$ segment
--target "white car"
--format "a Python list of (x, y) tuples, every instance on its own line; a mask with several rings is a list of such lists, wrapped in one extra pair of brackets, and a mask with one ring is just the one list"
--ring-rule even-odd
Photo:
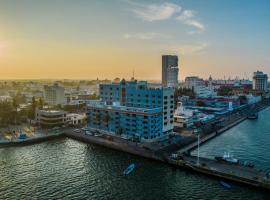
[(74, 132), (79, 133), (81, 132), (80, 129), (74, 129)]
[(89, 131), (87, 131), (86, 130), (85, 135), (92, 135), (90, 136), (94, 135)]

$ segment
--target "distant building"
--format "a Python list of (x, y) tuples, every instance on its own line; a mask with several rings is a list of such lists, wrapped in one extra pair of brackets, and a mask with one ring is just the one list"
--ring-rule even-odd
[(144, 141), (151, 141), (167, 135), (168, 133), (172, 132), (173, 126), (174, 97), (172, 88), (150, 88), (146, 81), (128, 81), (122, 80), (120, 83), (100, 84), (100, 94), (101, 100), (91, 101), (88, 102), (88, 115), (89, 127), (117, 134), (121, 134), (132, 137), (136, 137)]
[(174, 88), (178, 87), (178, 75), (179, 71), (178, 64), (178, 57), (175, 55), (163, 55), (162, 58), (162, 83), (163, 87), (170, 87)]
[(205, 84), (203, 79), (198, 77), (199, 76), (189, 76), (191, 77), (186, 77), (185, 80), (185, 88), (191, 89), (193, 90), (197, 87), (202, 86), (206, 85)]
[(61, 105), (66, 104), (67, 101), (65, 95), (65, 89), (57, 84), (55, 84), (51, 86), (45, 85), (44, 88), (44, 94), (45, 102), (49, 104), (50, 105)]
[(224, 87), (232, 87), (230, 88), (235, 87), (233, 88), (238, 87), (239, 87), (247, 89), (251, 89), (252, 87), (252, 81), (251, 81), (247, 79), (226, 79), (228, 80), (222, 79), (218, 79), (216, 80), (212, 80), (212, 84), (217, 88)]
[(178, 102), (178, 104), (177, 108), (174, 113), (174, 129), (177, 130), (180, 128), (191, 128), (194, 124), (199, 123), (205, 123), (209, 121), (214, 119), (215, 115), (211, 114), (206, 114), (197, 110), (198, 109), (192, 109), (184, 107), (181, 102)]
[(12, 102), (13, 100), (14, 99), (10, 96), (0, 96), (0, 102)]
[(36, 113), (36, 123), (41, 126), (44, 127), (59, 127), (66, 124), (67, 122), (67, 115), (65, 111), (49, 110), (37, 110)]
[(208, 82), (208, 86), (206, 86), (205, 81), (203, 79), (196, 76), (191, 76), (193, 77), (187, 77), (185, 78), (185, 82), (184, 87), (193, 90), (197, 97), (204, 97), (204, 98), (216, 96), (216, 91), (215, 93), (212, 81), (212, 77), (210, 75)]
[(258, 71), (256, 72), (254, 72), (253, 77), (253, 90), (263, 91), (267, 91), (268, 83), (268, 75), (263, 73), (264, 72)]

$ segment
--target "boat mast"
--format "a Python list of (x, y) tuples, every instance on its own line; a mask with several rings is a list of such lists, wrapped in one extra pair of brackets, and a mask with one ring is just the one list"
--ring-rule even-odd
[(198, 131), (197, 136), (198, 140), (198, 144), (197, 157), (197, 166), (199, 166), (199, 162), (200, 150), (200, 145), (199, 147), (200, 143), (200, 135)]

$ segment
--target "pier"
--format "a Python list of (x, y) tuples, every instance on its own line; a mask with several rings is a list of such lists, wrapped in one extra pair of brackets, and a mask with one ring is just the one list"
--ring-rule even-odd
[(70, 131), (63, 134), (66, 136), (83, 142), (92, 143), (98, 145), (104, 146), (112, 149), (121, 151), (125, 152), (142, 157), (166, 163), (175, 167), (196, 172), (207, 175), (224, 180), (232, 181), (238, 183), (256, 187), (261, 189), (270, 190), (270, 180), (266, 178), (266, 173), (262, 171), (252, 168), (245, 166), (216, 161), (216, 160), (205, 158), (199, 158), (199, 165), (197, 162), (197, 156), (188, 156), (179, 154), (178, 158), (173, 158), (169, 156), (162, 155), (145, 148), (144, 146), (133, 143), (133, 145), (130, 145), (129, 142), (117, 137), (93, 136), (84, 135), (83, 133), (75, 133)]
[(268, 177), (267, 179), (266, 173), (249, 167), (236, 164), (231, 164), (210, 159), (204, 158), (200, 158), (197, 164), (197, 156), (184, 156), (180, 159), (168, 159), (168, 163), (181, 167), (183, 167), (199, 173), (201, 173), (212, 176), (218, 178), (225, 179), (231, 181), (248, 185), (253, 186), (258, 188), (270, 190), (270, 181)]

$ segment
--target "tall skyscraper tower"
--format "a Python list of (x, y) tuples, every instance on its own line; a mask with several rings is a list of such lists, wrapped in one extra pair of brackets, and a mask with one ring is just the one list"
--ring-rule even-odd
[(178, 74), (179, 70), (178, 65), (178, 57), (175, 55), (163, 55), (162, 58), (162, 83), (163, 87), (169, 87), (176, 88), (178, 85)]

